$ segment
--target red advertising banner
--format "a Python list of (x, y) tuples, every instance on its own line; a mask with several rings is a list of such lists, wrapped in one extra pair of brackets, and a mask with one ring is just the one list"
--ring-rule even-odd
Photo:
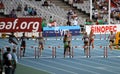
[(0, 18), (0, 32), (41, 32), (41, 27), (42, 29), (41, 25), (42, 19), (40, 18)]

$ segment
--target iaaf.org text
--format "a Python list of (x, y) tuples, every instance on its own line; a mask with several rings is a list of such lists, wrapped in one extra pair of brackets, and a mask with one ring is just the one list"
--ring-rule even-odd
[(3, 32), (4, 29), (4, 32), (12, 32), (10, 31), (17, 32), (37, 32), (41, 31), (41, 19), (39, 18), (19, 18), (15, 19), (11, 18), (12, 19), (8, 18), (4, 20), (2, 20), (0, 18), (0, 32)]

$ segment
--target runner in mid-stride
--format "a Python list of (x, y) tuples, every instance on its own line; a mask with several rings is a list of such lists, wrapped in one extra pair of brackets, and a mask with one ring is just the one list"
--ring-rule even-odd
[[(42, 56), (42, 50), (44, 50), (44, 41), (45, 43), (44, 38), (41, 31), (39, 34), (39, 38), (38, 36), (36, 40), (38, 40), (38, 48), (39, 50), (38, 55)], [(40, 52), (40, 53), (39, 54), (39, 52)]]
[(114, 42), (115, 38), (115, 34), (113, 34), (113, 31), (110, 31), (110, 35), (108, 36), (109, 42), (109, 46), (112, 51), (112, 46)]
[(91, 29), (89, 36), (89, 46), (93, 45), (92, 46), (93, 49), (94, 47), (94, 41), (95, 35)]
[(23, 50), (23, 57), (25, 55), (26, 45), (26, 39), (27, 39), (29, 38), (25, 36), (25, 34), (24, 32), (20, 39), (21, 43), (21, 50)]
[(82, 39), (84, 42), (84, 47), (83, 45), (84, 50), (84, 54), (87, 55), (88, 48), (89, 42), (89, 37), (87, 33), (88, 32), (85, 32)]
[[(11, 32), (11, 34), (5, 34), (9, 36), (9, 43), (16, 45), (18, 45), (18, 41), (19, 43), (18, 39), (14, 34), (14, 32)], [(16, 43), (16, 41), (17, 41), (17, 42)]]
[(63, 41), (64, 45), (64, 59), (66, 55), (70, 55), (69, 56), (71, 55), (70, 48), (70, 43), (71, 42), (67, 41), (67, 35), (64, 35)]

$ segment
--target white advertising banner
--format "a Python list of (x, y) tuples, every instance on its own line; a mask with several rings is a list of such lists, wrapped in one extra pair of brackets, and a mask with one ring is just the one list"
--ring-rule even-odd
[(112, 31), (115, 32), (113, 33), (120, 31), (120, 24), (114, 24), (112, 25), (90, 25), (88, 26), (87, 24), (86, 28), (86, 32), (89, 34), (91, 30), (95, 33), (93, 34), (109, 34), (111, 30)]

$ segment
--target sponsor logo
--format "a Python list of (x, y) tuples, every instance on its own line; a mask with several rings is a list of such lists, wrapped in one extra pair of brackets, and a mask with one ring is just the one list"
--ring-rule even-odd
[(41, 31), (41, 19), (39, 18), (19, 18), (15, 19), (11, 18), (12, 19), (9, 18), (5, 18), (7, 19), (2, 20), (4, 19), (0, 19), (0, 32), (3, 32), (4, 29), (4, 32), (13, 32), (11, 31), (16, 32), (36, 32)]
[(117, 26), (115, 25), (109, 25), (111, 26), (107, 25), (105, 26), (91, 26), (91, 30), (95, 33), (104, 33), (112, 31), (115, 32), (117, 31)]
[(65, 35), (67, 30), (68, 31), (70, 30), (68, 29), (60, 29), (59, 27), (55, 27), (54, 32), (56, 33), (60, 33), (61, 36)]

